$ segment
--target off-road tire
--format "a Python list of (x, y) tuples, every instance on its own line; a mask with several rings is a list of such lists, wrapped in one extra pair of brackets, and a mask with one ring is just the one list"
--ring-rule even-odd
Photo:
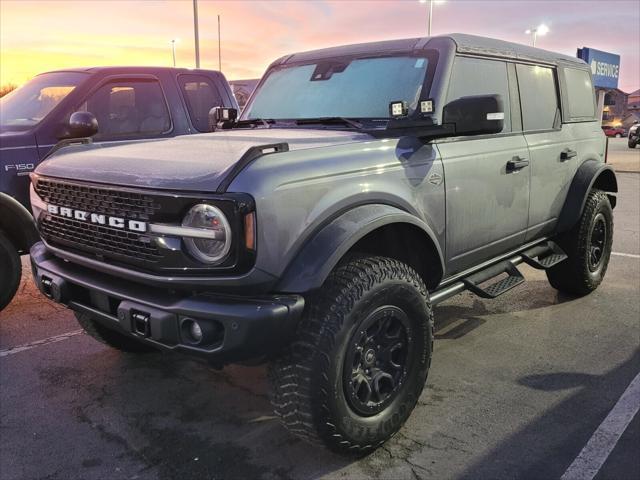
[(22, 267), (20, 257), (16, 248), (3, 232), (0, 229), (0, 311), (2, 311), (12, 300), (19, 286), (22, 272)]
[[(601, 190), (592, 190), (589, 194), (582, 214), (576, 225), (569, 231), (558, 238), (557, 242), (568, 256), (566, 260), (547, 270), (547, 276), (552, 286), (558, 290), (567, 293), (580, 296), (585, 295), (595, 290), (601, 283), (605, 275), (610, 258), (613, 235), (613, 218), (612, 209), (608, 196)], [(600, 261), (594, 266), (590, 260), (592, 235), (597, 222), (602, 221), (606, 229), (606, 233)]]
[[(433, 347), (433, 317), (428, 292), (420, 276), (409, 266), (393, 259), (373, 256), (354, 256), (344, 261), (335, 268), (319, 291), (309, 298), (294, 341), (281, 356), (270, 364), (268, 376), (271, 384), (271, 398), (275, 412), (289, 431), (310, 442), (321, 444), (338, 453), (362, 455), (377, 448), (399, 430), (412, 412), (423, 389), (430, 364)], [(389, 403), (379, 405), (383, 410), (368, 416), (357, 412), (352, 406), (347, 389), (350, 383), (345, 380), (346, 359), (352, 358), (355, 338), (363, 333), (360, 328), (375, 314), (386, 309), (400, 309), (406, 313), (410, 326), (407, 330), (406, 375), (388, 398)]]
[(113, 348), (128, 353), (146, 353), (157, 352), (158, 350), (114, 330), (109, 329), (101, 325), (92, 318), (90, 314), (79, 312), (74, 312), (77, 320), (80, 325), (85, 332), (96, 340)]
[(632, 140), (629, 140), (628, 143), (628, 147), (632, 149), (635, 149), (637, 142)]

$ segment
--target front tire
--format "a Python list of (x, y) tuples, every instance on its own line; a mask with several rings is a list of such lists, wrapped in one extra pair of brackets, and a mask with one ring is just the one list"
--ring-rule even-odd
[(85, 332), (96, 340), (115, 349), (128, 353), (147, 353), (159, 351), (145, 344), (116, 331), (105, 327), (96, 321), (89, 314), (73, 311), (79, 324)]
[(635, 149), (637, 142), (633, 140), (629, 140), (628, 143), (628, 147), (632, 149)]
[(568, 256), (566, 260), (547, 270), (547, 276), (552, 286), (560, 291), (580, 296), (585, 295), (595, 290), (601, 283), (605, 275), (610, 258), (613, 235), (613, 217), (611, 205), (607, 196), (604, 192), (597, 190), (592, 190), (589, 194), (581, 217), (578, 222), (570, 231), (558, 238), (557, 242)]
[(17, 290), (21, 280), (22, 268), (20, 257), (17, 250), (13, 244), (4, 233), (0, 230), (0, 311), (2, 311), (12, 300)]
[(623, 136), (619, 133), (618, 132), (615, 136), (615, 138), (620, 138)]
[(433, 316), (426, 287), (417, 273), (405, 264), (388, 257), (352, 257), (336, 267), (318, 293), (310, 299), (295, 340), (269, 368), (269, 377), (272, 387), (272, 402), (276, 413), (291, 432), (309, 441), (320, 443), (339, 453), (366, 453), (375, 449), (396, 433), (411, 414), (423, 389), (430, 364), (433, 346)]

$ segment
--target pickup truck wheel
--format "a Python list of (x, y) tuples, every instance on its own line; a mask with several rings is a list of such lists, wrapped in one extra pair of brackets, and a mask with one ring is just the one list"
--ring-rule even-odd
[(100, 342), (118, 350), (129, 353), (144, 353), (157, 352), (158, 350), (151, 347), (116, 331), (105, 327), (97, 322), (88, 314), (74, 311), (77, 321), (85, 332), (92, 337)]
[(604, 192), (597, 190), (592, 190), (589, 194), (583, 213), (577, 224), (568, 232), (558, 239), (558, 243), (568, 255), (568, 259), (546, 271), (548, 278), (552, 286), (558, 290), (575, 295), (585, 295), (596, 289), (602, 281), (606, 272), (610, 258), (613, 235), (613, 218), (611, 205), (607, 196)]
[(635, 149), (637, 142), (633, 140), (629, 140), (628, 143), (628, 147), (632, 149)]
[(431, 360), (433, 345), (433, 317), (427, 290), (420, 276), (406, 264), (384, 257), (356, 256), (338, 265), (330, 275), (321, 289), (308, 300), (307, 309), (298, 328), (297, 337), (281, 356), (269, 365), (269, 377), (272, 387), (272, 402), (276, 413), (291, 432), (314, 443), (322, 443), (332, 450), (341, 453), (363, 454), (375, 449), (397, 432), (412, 412), (424, 387)]
[(0, 272), (2, 272), (0, 276), (0, 311), (2, 311), (12, 300), (18, 288), (21, 279), (22, 267), (20, 257), (15, 247), (12, 243), (2, 231), (0, 231)]

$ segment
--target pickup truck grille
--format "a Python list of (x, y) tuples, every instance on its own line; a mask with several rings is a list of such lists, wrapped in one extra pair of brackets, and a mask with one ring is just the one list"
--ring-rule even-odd
[(60, 206), (92, 212), (97, 212), (112, 216), (123, 217), (134, 220), (148, 221), (155, 211), (160, 208), (151, 196), (134, 192), (117, 190), (40, 178), (38, 178), (34, 187), (38, 195), (47, 203)]

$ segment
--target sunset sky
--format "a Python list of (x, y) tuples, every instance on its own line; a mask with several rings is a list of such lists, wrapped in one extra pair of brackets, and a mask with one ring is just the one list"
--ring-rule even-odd
[[(149, 0), (139, 1), (109, 0), (44, 1), (0, 0), (0, 85), (11, 83), (18, 84), (43, 71), (68, 67), (104, 65), (172, 65), (170, 39), (177, 38), (177, 65), (185, 67), (194, 67), (192, 0), (164, 1)], [(217, 68), (217, 13), (222, 17), (222, 70), (229, 79), (259, 77), (271, 61), (284, 54), (334, 45), (426, 35), (427, 7), (416, 0), (376, 1), (357, 0), (353, 1), (211, 1), (199, 0), (199, 7), (202, 68)], [(621, 90), (630, 91), (640, 88), (640, 4), (639, 0), (621, 1), (530, 1), (508, 0), (496, 1), (450, 0), (434, 6), (434, 34), (453, 32), (471, 33), (525, 43), (530, 40), (524, 31), (543, 22), (550, 27), (550, 33), (538, 40), (538, 47), (574, 55), (577, 47), (586, 46), (621, 54)]]

